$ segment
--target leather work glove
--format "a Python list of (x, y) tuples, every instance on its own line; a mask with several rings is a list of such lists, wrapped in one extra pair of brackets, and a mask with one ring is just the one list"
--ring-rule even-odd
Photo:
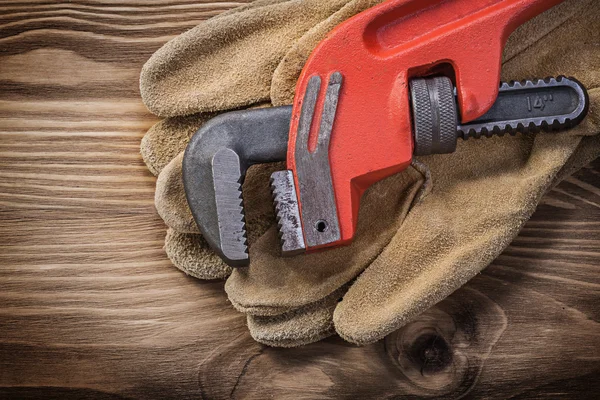
[(249, 171), (244, 187), (251, 258), (251, 267), (233, 271), (209, 250), (197, 229), (186, 203), (181, 178), (182, 152), (191, 135), (216, 112), (270, 102), (274, 105), (291, 104), (299, 71), (316, 44), (338, 23), (379, 2), (375, 1), (260, 1), (212, 19), (168, 43), (149, 60), (141, 74), (142, 97), (150, 110), (166, 118), (151, 129), (142, 141), (142, 154), (152, 173), (159, 174), (156, 195), (157, 209), (169, 227), (165, 248), (176, 267), (203, 280), (229, 277), (225, 287), (233, 306), (247, 314), (250, 332), (257, 341), (274, 346), (291, 347), (313, 342), (337, 332), (344, 339), (362, 345), (381, 339), (459, 288), (493, 261), (508, 246), (535, 209), (543, 194), (559, 181), (600, 155), (600, 139), (593, 136), (600, 131), (600, 30), (596, 29), (600, 12), (592, 0), (569, 0), (529, 22), (512, 35), (504, 54), (503, 80), (563, 75), (576, 77), (588, 88), (591, 101), (590, 115), (579, 127), (565, 133), (471, 140), (459, 144), (455, 154), (419, 157), (410, 168), (373, 186), (365, 195), (360, 212), (357, 236), (352, 246), (289, 258), (281, 258), (268, 185), (269, 174), (285, 165), (255, 166)]

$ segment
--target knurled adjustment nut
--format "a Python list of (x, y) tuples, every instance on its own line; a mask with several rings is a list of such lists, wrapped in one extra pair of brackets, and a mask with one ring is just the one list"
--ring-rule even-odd
[(412, 109), (415, 149), (414, 154), (418, 156), (436, 154), (445, 154), (452, 153), (456, 150), (458, 117), (453, 85), (451, 80), (445, 77), (424, 78), (410, 80), (410, 92)]

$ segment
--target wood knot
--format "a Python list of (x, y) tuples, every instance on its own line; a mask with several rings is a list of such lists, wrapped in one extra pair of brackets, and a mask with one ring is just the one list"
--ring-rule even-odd
[[(386, 346), (388, 353), (403, 374), (415, 385), (423, 389), (437, 393), (451, 388), (456, 380), (463, 380), (458, 376), (463, 373), (465, 359), (460, 357), (460, 352), (455, 352), (455, 345), (453, 341), (456, 329), (453, 323), (444, 319), (438, 320), (441, 324), (437, 325), (424, 315), (423, 317), (386, 338)], [(438, 314), (438, 310), (433, 309), (428, 312)]]
[(428, 332), (423, 334), (414, 341), (411, 348), (407, 349), (407, 355), (416, 366), (420, 366), (423, 374), (435, 373), (441, 371), (452, 362), (452, 352), (450, 346), (444, 338), (435, 332)]
[(458, 302), (458, 296), (447, 299), (419, 316), (411, 323), (388, 336), (385, 340), (386, 351), (394, 364), (414, 387), (416, 393), (425, 396), (459, 395), (467, 392), (475, 383), (491, 349), (505, 327), (505, 319), (501, 309), (478, 291), (460, 289), (462, 296)]

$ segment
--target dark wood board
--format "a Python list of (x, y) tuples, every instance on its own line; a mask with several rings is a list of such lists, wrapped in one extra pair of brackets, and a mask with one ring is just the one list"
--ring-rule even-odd
[(596, 161), (551, 192), (518, 238), (488, 269), (451, 297), (377, 344), (357, 348), (335, 337), (303, 348), (283, 350), (257, 345), (248, 335), (244, 317), (231, 309), (220, 282), (198, 282), (172, 267), (163, 250), (165, 227), (152, 206), (155, 178), (148, 172), (139, 155), (139, 139), (158, 120), (147, 111), (139, 99), (138, 74), (145, 60), (168, 39), (239, 2), (208, 2), (184, 0), (79, 0), (75, 1), (7, 0), (0, 3), (0, 398), (293, 398), (417, 398), (431, 396), (449, 398), (594, 398), (600, 391), (600, 162)]

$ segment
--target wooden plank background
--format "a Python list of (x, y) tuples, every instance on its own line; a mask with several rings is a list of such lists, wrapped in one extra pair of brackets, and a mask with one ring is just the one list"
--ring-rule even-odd
[(268, 348), (254, 343), (247, 333), (244, 317), (231, 309), (220, 282), (203, 283), (187, 277), (171, 266), (162, 248), (166, 229), (153, 208), (154, 177), (147, 171), (139, 155), (139, 139), (157, 119), (146, 111), (139, 98), (138, 75), (143, 62), (168, 39), (239, 2), (175, 0), (78, 0), (74, 1), (4, 0), (0, 4), (0, 397), (5, 398), (233, 398), (409, 398), (424, 397), (555, 398), (594, 397), (600, 390), (600, 162), (596, 162), (553, 190), (519, 237), (495, 263), (463, 289), (380, 343), (359, 348), (334, 338), (304, 348), (287, 350)]

